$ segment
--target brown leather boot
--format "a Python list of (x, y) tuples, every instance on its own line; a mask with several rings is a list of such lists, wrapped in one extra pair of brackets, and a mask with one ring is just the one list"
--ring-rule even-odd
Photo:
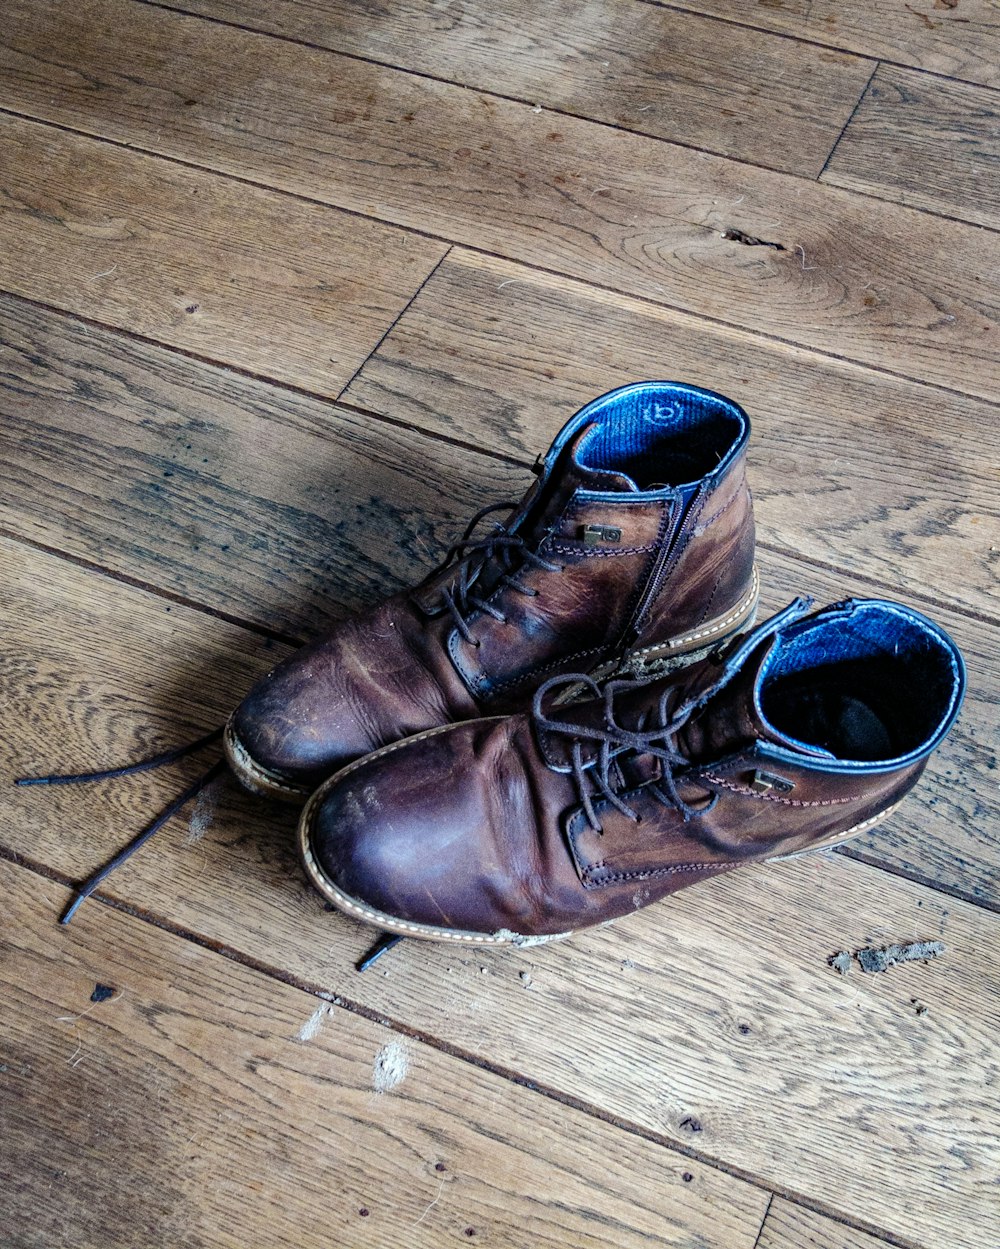
[(535, 943), (617, 918), (686, 886), (746, 864), (838, 846), (888, 816), (913, 786), (957, 715), (964, 689), (964, 666), (955, 644), (931, 622), (905, 607), (881, 601), (848, 601), (801, 619), (810, 603), (799, 600), (718, 657), (666, 678), (608, 684), (597, 700), (547, 708), (552, 691), (576, 677), (558, 677), (538, 690), (531, 713), (486, 718), (434, 730), (382, 749), (331, 777), (307, 805), (300, 824), (300, 849), (307, 872), (321, 892), (345, 913), (393, 933), (472, 944)]
[(621, 388), (591, 402), (567, 423), (537, 468), (539, 477), (520, 503), (501, 504), (513, 514), (478, 539), (470, 536), (482, 512), (437, 570), (415, 589), (397, 594), (363, 616), (347, 619), (327, 637), (295, 654), (257, 684), (231, 718), (224, 738), (231, 767), (249, 789), (274, 796), (301, 800), (336, 769), (380, 746), (444, 724), (527, 706), (538, 685), (564, 670), (611, 675), (629, 651), (633, 668), (668, 668), (692, 661), (754, 618), (757, 598), (752, 509), (744, 471), (749, 422), (741, 407), (716, 394), (677, 383), (644, 382)]

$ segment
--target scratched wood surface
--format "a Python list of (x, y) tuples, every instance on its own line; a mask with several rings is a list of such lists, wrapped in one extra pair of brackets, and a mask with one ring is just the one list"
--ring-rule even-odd
[(755, 1249), (880, 1249), (884, 1242), (872, 1236), (776, 1197), (768, 1211)]
[(895, 67), (880, 66), (857, 110), (837, 144), (823, 175), (823, 181), (1000, 229), (1000, 92), (934, 78)]
[[(351, 610), (359, 610), (428, 572), (477, 507), (519, 495), (529, 484), (527, 432), (534, 421), (542, 447), (583, 398), (626, 378), (652, 372), (657, 355), (628, 354), (628, 336), (606, 338), (617, 364), (611, 372), (582, 365), (578, 377), (545, 379), (550, 391), (535, 404), (532, 378), (552, 371), (551, 337), (544, 333), (542, 360), (530, 365), (516, 325), (532, 322), (535, 308), (514, 300), (495, 335), (489, 296), (498, 274), (489, 274), (488, 290), (462, 287), (456, 319), (474, 329), (477, 305), (490, 333), (476, 336), (482, 353), (512, 348), (502, 382), (490, 357), (470, 353), (470, 377), (445, 376), (457, 357), (445, 321), (417, 330), (435, 344), (429, 357), (412, 352), (409, 367), (372, 390), (362, 378), (356, 402), (401, 420), (414, 414), (430, 383), (444, 413), (456, 415), (440, 428), (457, 436), (465, 419), (468, 437), (485, 446), (502, 444), (499, 427), (524, 429), (523, 466), (447, 445), (410, 426), (378, 422), (356, 410), (283, 395), (264, 384), (59, 318), (14, 299), (0, 299), (0, 450), (7, 467), (0, 489), (0, 528), (174, 593), (184, 599), (292, 639), (308, 639)], [(1000, 624), (971, 624), (962, 613), (938, 607), (939, 584), (915, 579), (909, 585), (936, 598), (930, 609), (955, 635), (970, 664), (971, 690), (961, 723), (932, 761), (910, 817), (882, 827), (862, 844), (871, 857), (1000, 907), (996, 830), (1000, 799), (990, 773), (1000, 701), (991, 675), (1000, 663)], [(760, 402), (764, 423), (757, 440), (783, 451), (754, 458), (765, 607), (777, 608), (802, 591), (828, 602), (873, 588), (855, 573), (884, 574), (883, 548), (895, 545), (897, 529), (884, 527), (871, 539), (875, 555), (868, 564), (845, 557), (844, 537), (827, 549), (797, 543), (796, 518), (809, 503), (808, 489), (786, 500), (787, 480), (797, 474), (816, 488), (805, 453), (794, 474), (786, 462), (803, 442), (809, 454), (860, 466), (868, 480), (875, 473), (848, 421), (817, 451), (800, 430), (810, 375), (782, 396), (789, 418), (787, 431), (769, 424), (782, 399), (769, 400), (767, 382), (746, 391)], [(837, 504), (821, 519), (843, 535), (856, 531), (860, 550), (866, 517), (881, 519), (849, 474), (831, 486), (831, 495), (869, 508), (838, 516)], [(574, 331), (592, 319), (596, 336), (604, 334), (600, 311), (572, 310), (560, 341), (577, 341)], [(923, 478), (912, 461), (895, 469), (905, 498), (918, 497)], [(961, 582), (940, 552), (931, 567), (961, 601)], [(941, 480), (942, 497), (953, 509), (977, 501), (956, 499), (952, 483)], [(936, 516), (928, 507), (925, 521), (909, 520), (910, 545)], [(979, 499), (987, 513), (970, 512), (970, 522), (990, 519), (986, 485)], [(693, 349), (682, 375), (702, 381)], [(448, 293), (433, 289), (431, 306), (450, 308)], [(893, 415), (905, 430), (910, 405), (900, 402)], [(409, 315), (421, 319), (417, 304), (396, 328), (406, 340)], [(771, 498), (781, 503), (786, 519), (767, 510)], [(497, 413), (493, 383), (508, 397)], [(400, 359), (392, 338), (385, 343), (390, 362)], [(743, 398), (742, 378), (723, 388)], [(951, 563), (970, 553), (955, 541)], [(374, 377), (384, 376), (380, 358), (372, 357)], [(965, 489), (975, 479), (970, 453)], [(888, 492), (881, 493), (881, 514), (888, 512)]]
[[(5, 906), (0, 929), (0, 975), (5, 1005), (0, 1030), (0, 1085), (8, 1111), (0, 1144), (6, 1225), (18, 1227), (17, 1245), (244, 1246), (248, 1243), (289, 1246), (437, 1246), (447, 1242), (597, 1249), (601, 1246), (693, 1246), (716, 1234), (737, 1249), (752, 1249), (767, 1202), (766, 1192), (405, 1036), (127, 916), (97, 907), (70, 930), (53, 932), (50, 911), (66, 891), (10, 863), (0, 863)], [(98, 984), (114, 991), (105, 1001), (91, 1001)]]
[[(702, 1249), (996, 1249), (1000, 1124), (996, 1046), (1000, 877), (996, 726), (1000, 714), (998, 212), (994, 177), (1000, 14), (990, 0), (733, 1), (559, 0), (550, 6), (348, 0), (9, 0), (0, 37), (0, 697), (10, 727), (0, 747), (1, 964), (0, 1163), (5, 1245), (238, 1244), (250, 1220), (274, 1244), (666, 1244)], [(478, 507), (522, 492), (530, 463), (576, 406), (611, 385), (639, 377), (677, 377), (729, 393), (749, 409), (765, 612), (804, 590), (824, 602), (853, 593), (905, 598), (947, 626), (969, 659), (970, 694), (960, 722), (903, 808), (870, 836), (833, 855), (733, 874), (603, 930), (542, 950), (477, 955), (408, 942), (363, 977), (352, 969), (372, 934), (324, 908), (294, 861), (294, 815), (218, 782), (106, 885), (106, 893), (63, 931), (54, 924), (66, 886), (106, 858), (212, 758), (90, 789), (8, 790), (15, 774), (104, 765), (190, 740), (220, 723), (249, 684), (301, 639), (422, 575)], [(921, 937), (944, 940), (944, 957), (877, 976), (831, 970), (831, 953)], [(400, 1042), (410, 1071), (390, 1093), (373, 1092), (378, 1053)], [(94, 984), (117, 982), (129, 992), (91, 1005)]]
[[(1000, 240), (974, 227), (613, 128), (337, 54), (294, 44), (125, 0), (12, 1), (0, 54), (0, 106), (258, 182), (774, 336), (948, 387), (994, 399), (1000, 374), (1000, 292), (988, 278), (1000, 257)], [(72, 49), (66, 64), (51, 55), (53, 43)]]
[[(809, 1199), (863, 1227), (874, 1225), (929, 1245), (990, 1246), (1000, 1231), (992, 1186), (1000, 1108), (997, 1103), (998, 915), (840, 854), (738, 873), (681, 894), (669, 903), (539, 952), (471, 952), (413, 942), (394, 952), (384, 975), (350, 971), (371, 935), (343, 917), (326, 913), (294, 862), (294, 813), (236, 792), (231, 781), (111, 878), (106, 892), (131, 908), (356, 1004), (366, 1012), (439, 1039), (456, 1051), (540, 1085), (793, 1196)], [(151, 594), (6, 541), (2, 582), (6, 614), (19, 625), (14, 652), (25, 657), (3, 682), (3, 701), (25, 730), (3, 747), (2, 780), (41, 769), (98, 766), (201, 733), (223, 717), (236, 689), (283, 652), (235, 627)], [(91, 870), (205, 762), (163, 774), (83, 789), (17, 790), (0, 815), (1, 842), (24, 862), (72, 881)], [(948, 957), (881, 977), (835, 973), (827, 959), (841, 949), (919, 938), (943, 938)], [(975, 1226), (955, 1239), (954, 1221), (975, 1215)], [(129, 620), (127, 646), (115, 637), (115, 622)], [(872, 1139), (893, 1142), (873, 1154)]]
[[(214, 359), (329, 394), (337, 394), (444, 253), (445, 245), (354, 216), (335, 212), (48, 127), (0, 114), (0, 286), (50, 305)], [(385, 267), (372, 274), (371, 254), (383, 255)]]
[(1000, 86), (1000, 33), (992, 0), (842, 0), (684, 0), (683, 8), (763, 30), (783, 33), (823, 45), (986, 85)]
[(585, 0), (560, 0), (540, 6), (528, 0), (489, 6), (470, 0), (442, 7), (426, 0), (411, 0), (387, 6), (331, 0), (181, 0), (165, 6), (301, 40), (316, 45), (485, 90), (781, 170), (817, 175), (870, 77), (874, 62), (706, 19), (690, 13), (618, 0), (597, 7)]
[(1000, 619), (997, 573), (1000, 556), (1000, 443), (997, 405), (915, 384), (702, 322), (687, 316), (457, 249), (443, 263), (341, 397), (355, 405), (531, 462), (571, 412), (595, 395), (637, 377), (683, 378), (730, 395), (745, 406), (753, 423), (750, 469), (762, 543), (823, 563)]

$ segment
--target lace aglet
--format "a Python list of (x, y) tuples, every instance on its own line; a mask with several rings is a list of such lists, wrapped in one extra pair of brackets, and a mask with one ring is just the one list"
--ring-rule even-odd
[(365, 972), (385, 954), (404, 939), (403, 935), (388, 933), (383, 933), (369, 950), (356, 965), (356, 971)]
[(89, 895), (88, 893), (78, 891), (69, 902), (59, 919), (58, 923), (63, 926), (68, 925), (79, 908)]

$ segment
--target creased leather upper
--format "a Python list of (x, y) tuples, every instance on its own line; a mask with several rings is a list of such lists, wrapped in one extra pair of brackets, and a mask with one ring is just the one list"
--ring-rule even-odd
[[(328, 880), (349, 897), (398, 921), (475, 934), (552, 935), (610, 920), (691, 884), (745, 864), (804, 851), (857, 829), (892, 807), (918, 780), (929, 754), (955, 718), (963, 686), (961, 662), (950, 640), (938, 633), (942, 674), (956, 661), (928, 721), (929, 735), (901, 761), (848, 763), (803, 743), (791, 751), (787, 738), (761, 717), (759, 684), (776, 648), (820, 620), (857, 632), (853, 620), (880, 603), (840, 604), (796, 624), (809, 604), (799, 601), (718, 658), (707, 659), (683, 673), (615, 688), (602, 698), (560, 705), (543, 717), (523, 714), (474, 720), (397, 744), (345, 770), (320, 791), (307, 818), (311, 850)], [(678, 726), (671, 737), (680, 766), (634, 747), (612, 753), (608, 775), (624, 812), (600, 791), (592, 779), (604, 727), (621, 742), (667, 720), (680, 707)], [(594, 820), (584, 808), (574, 757), (591, 792)], [(679, 802), (664, 797), (664, 768), (670, 767)], [(816, 681), (831, 680), (819, 654)], [(916, 689), (923, 679), (920, 672), (909, 679)], [(891, 635), (885, 653), (893, 663)]]
[[(445, 606), (443, 590), (454, 593), (463, 560), (436, 571), (415, 588), (337, 626), (327, 637), (295, 654), (257, 684), (234, 714), (231, 728), (251, 759), (267, 772), (309, 786), (375, 748), (429, 727), (525, 706), (535, 688), (554, 672), (592, 669), (620, 656), (638, 637), (644, 645), (664, 641), (746, 600), (752, 579), (753, 527), (744, 473), (745, 435), (720, 469), (683, 489), (665, 486), (640, 491), (629, 475), (583, 462), (583, 454), (597, 427), (585, 421), (583, 411), (558, 436), (543, 465), (541, 475), (514, 511), (505, 532), (523, 539), (537, 558), (516, 569), (517, 588), (503, 581), (504, 566), (489, 560), (473, 571), (472, 591), (490, 610), (471, 604), (463, 613), (467, 638)], [(601, 541), (587, 543), (587, 526), (601, 529)]]

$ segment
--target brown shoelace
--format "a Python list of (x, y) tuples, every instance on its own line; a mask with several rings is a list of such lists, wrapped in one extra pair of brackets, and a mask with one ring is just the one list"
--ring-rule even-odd
[(491, 562), (497, 566), (499, 575), (491, 589), (491, 596), (503, 584), (528, 597), (537, 597), (538, 591), (524, 585), (517, 577), (526, 565), (554, 572), (562, 572), (563, 566), (545, 559), (531, 549), (525, 538), (511, 532), (498, 522), (493, 532), (479, 539), (471, 539), (471, 534), (484, 517), (498, 510), (513, 511), (519, 504), (509, 501), (486, 507), (475, 515), (460, 540), (450, 547), (442, 564), (442, 570), (454, 562), (460, 563), (455, 580), (441, 591), (442, 601), (464, 641), (474, 646), (480, 645), (469, 628), (468, 617), (475, 610), (483, 611), (502, 623), (507, 619), (494, 604), (474, 592), (474, 588)]

